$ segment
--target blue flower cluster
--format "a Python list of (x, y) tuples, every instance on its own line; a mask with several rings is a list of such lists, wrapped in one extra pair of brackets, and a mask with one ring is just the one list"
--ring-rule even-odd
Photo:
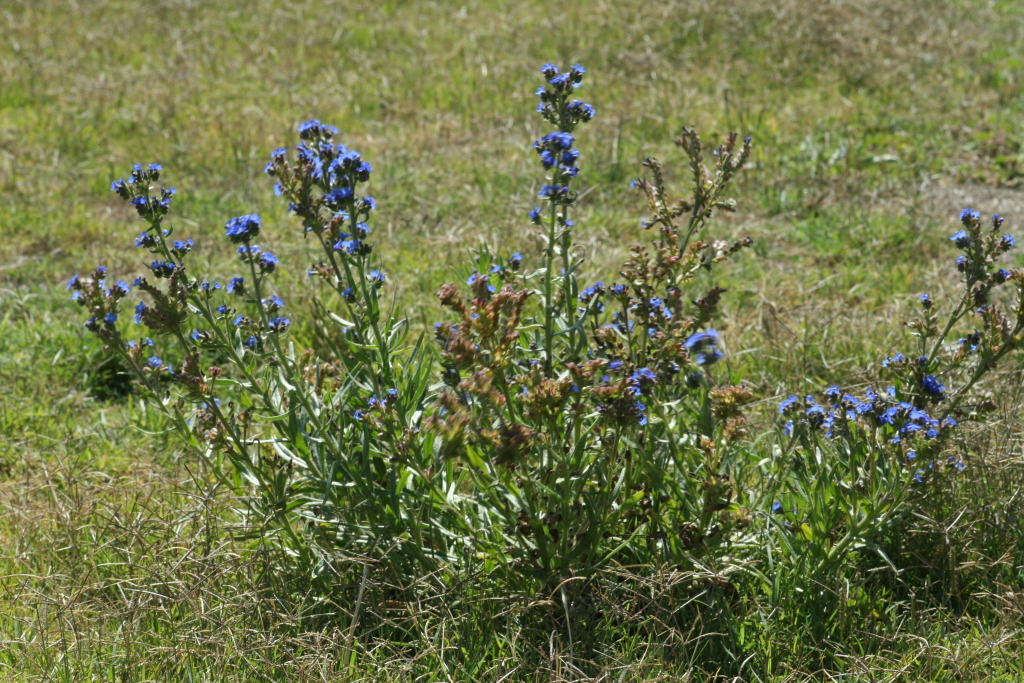
[(370, 397), (367, 402), (367, 410), (355, 410), (352, 417), (357, 421), (364, 422), (374, 427), (373, 415), (380, 415), (392, 408), (397, 401), (398, 397), (398, 391), (393, 388), (389, 388), (384, 393), (382, 398), (375, 394)]
[[(534, 142), (533, 147), (538, 154), (543, 167), (551, 172), (551, 183), (541, 187), (539, 196), (554, 204), (571, 204), (575, 199), (575, 195), (568, 186), (570, 179), (578, 176), (580, 170), (577, 164), (580, 156), (579, 150), (574, 147), (575, 139), (572, 133), (581, 122), (590, 122), (595, 112), (592, 106), (577, 99), (571, 99), (574, 92), (581, 84), (586, 70), (578, 64), (561, 74), (557, 66), (547, 63), (540, 69), (548, 83), (535, 92), (540, 99), (537, 110), (544, 119), (556, 126), (557, 130)], [(529, 213), (530, 221), (538, 225), (541, 221), (541, 211), (538, 206)]]
[(233, 218), (226, 223), (225, 228), (225, 233), (232, 243), (243, 243), (247, 244), (258, 235), (262, 226), (262, 221), (259, 215), (255, 214), (248, 214)]
[(955, 261), (958, 271), (964, 274), (967, 285), (974, 303), (981, 305), (987, 304), (989, 293), (993, 287), (1013, 279), (1014, 273), (1004, 268), (993, 270), (993, 265), (997, 257), (1013, 248), (1016, 242), (1012, 235), (999, 235), (1004, 219), (997, 214), (993, 215), (989, 229), (984, 231), (980, 213), (970, 208), (966, 208), (961, 211), (959, 218), (964, 227), (953, 234), (950, 239), (956, 247), (964, 252)]
[(556, 65), (548, 63), (541, 67), (541, 72), (547, 81), (547, 85), (540, 87), (535, 93), (540, 99), (536, 110), (548, 121), (564, 130), (570, 130), (581, 122), (588, 122), (595, 116), (595, 110), (591, 105), (571, 97), (574, 92), (582, 83), (586, 69), (578, 64), (574, 65), (568, 72), (561, 73)]
[(167, 212), (171, 203), (171, 198), (177, 193), (174, 188), (160, 188), (158, 194), (150, 195), (151, 184), (158, 181), (162, 167), (158, 164), (149, 164), (145, 170), (141, 164), (135, 164), (127, 181), (123, 179), (114, 180), (109, 188), (122, 199), (132, 205), (142, 218), (155, 225)]
[(848, 433), (852, 425), (858, 423), (873, 430), (882, 428), (889, 443), (895, 446), (903, 444), (907, 453), (916, 453), (914, 446), (915, 440), (922, 439), (932, 441), (937, 440), (959, 424), (951, 417), (935, 418), (924, 409), (909, 402), (897, 400), (896, 387), (889, 387), (881, 394), (872, 389), (867, 390), (864, 399), (842, 391), (834, 385), (825, 391), (826, 402), (820, 405), (813, 396), (808, 395), (802, 399), (796, 396), (789, 396), (778, 405), (779, 414), (789, 419), (784, 428), (787, 435), (793, 435), (798, 427), (813, 431), (823, 431), (826, 437), (832, 438)]
[[(331, 140), (338, 129), (317, 120), (310, 120), (297, 127), (302, 141), (296, 148), (296, 164), (288, 164), (286, 149), (276, 149), (264, 171), (279, 180), (274, 189), (277, 195), (286, 195), (291, 200), (290, 209), (302, 218), (306, 232), (313, 232), (322, 237), (325, 246), (344, 259), (351, 257), (363, 259), (371, 254), (373, 247), (365, 241), (371, 231), (365, 221), (376, 206), (375, 198), (368, 196), (359, 196), (358, 185), (369, 181), (373, 168), (359, 153)], [(330, 277), (331, 268), (312, 268), (311, 272)], [(321, 213), (325, 208), (330, 214), (325, 218)]]
[(586, 288), (578, 295), (578, 301), (584, 305), (577, 310), (582, 314), (590, 304), (594, 300), (593, 311), (596, 313), (604, 312), (605, 308), (603, 301), (599, 298), (606, 292), (606, 285), (601, 281), (599, 281), (592, 286)]

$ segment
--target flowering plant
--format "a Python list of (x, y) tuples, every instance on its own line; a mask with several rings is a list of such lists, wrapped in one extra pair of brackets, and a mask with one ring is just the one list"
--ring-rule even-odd
[[(291, 163), (285, 150), (275, 150), (265, 171), (278, 180), (275, 190), (291, 199), (291, 209), (322, 248), (322, 258), (309, 270), (337, 294), (337, 311), (326, 302), (318, 303), (335, 329), (323, 331), (329, 347), (321, 354), (295, 351), (284, 301), (274, 290), (273, 277), (280, 260), (254, 243), (264, 228), (259, 215), (240, 215), (225, 224), (225, 237), (236, 246), (243, 272), (224, 284), (192, 276), (188, 265), (193, 240), (172, 240), (173, 228), (165, 224), (173, 189), (156, 189), (162, 168), (136, 166), (127, 180), (114, 181), (112, 190), (135, 207), (147, 224), (135, 245), (154, 254), (150, 277), (138, 277), (133, 284), (150, 299), (137, 304), (134, 319), (167, 348), (158, 356), (152, 338), (125, 340), (117, 323), (131, 287), (120, 280), (108, 289), (100, 267), (87, 280), (76, 275), (68, 283), (75, 299), (92, 313), (85, 327), (96, 334), (134, 370), (141, 394), (165, 411), (187, 445), (209, 463), (221, 480), (243, 488), (253, 522), (291, 551), (323, 570), (342, 549), (386, 556), (391, 564), (433, 568), (447, 559), (459, 526), (446, 471), (433, 471), (415, 425), (428, 393), (430, 360), (421, 341), (408, 346), (406, 323), (382, 316), (379, 296), (387, 278), (373, 263), (367, 222), (376, 202), (357, 193), (373, 170), (358, 154), (330, 141), (337, 130), (312, 120), (299, 127), (301, 140)], [(176, 352), (181, 360), (178, 370), (162, 359)]]
[[(357, 153), (333, 142), (337, 129), (314, 120), (301, 125), (295, 155), (276, 149), (266, 169), (307, 235), (320, 246), (320, 259), (308, 270), (335, 295), (316, 304), (327, 329), (317, 332), (325, 347), (296, 353), (285, 303), (272, 284), (281, 261), (255, 243), (265, 226), (255, 213), (228, 220), (224, 235), (236, 248), (243, 271), (223, 285), (191, 275), (192, 239), (176, 240), (167, 217), (174, 189), (157, 188), (162, 168), (139, 166), (111, 188), (148, 223), (135, 245), (152, 253), (151, 275), (107, 288), (104, 270), (68, 282), (76, 299), (92, 313), (85, 325), (125, 360), (138, 378), (140, 393), (164, 409), (183, 438), (226, 481), (243, 486), (249, 512), (291, 551), (323, 567), (340, 554), (359, 552), (400, 568), (432, 569), (472, 552), (527, 586), (551, 585), (571, 573), (593, 571), (612, 561), (692, 563), (749, 521), (734, 497), (728, 471), (744, 432), (741, 407), (752, 395), (715, 371), (725, 345), (711, 325), (724, 290), (715, 286), (701, 296), (690, 293), (699, 272), (708, 272), (751, 242), (703, 241), (714, 211), (734, 208), (723, 193), (750, 153), (750, 143), (731, 136), (712, 154), (714, 169), (707, 169), (702, 142), (689, 128), (675, 141), (687, 154), (695, 188), (690, 199), (670, 202), (658, 160), (644, 161), (649, 177), (634, 182), (646, 195), (652, 213), (643, 226), (660, 231), (651, 247), (635, 246), (616, 283), (578, 286), (581, 266), (573, 241), (580, 166), (575, 131), (594, 117), (594, 107), (574, 97), (586, 71), (578, 65), (565, 72), (547, 63), (537, 111), (555, 129), (533, 144), (547, 177), (530, 217), (544, 243), (542, 264), (531, 272), (521, 254), (482, 254), (464, 289), (447, 283), (438, 295), (454, 319), (435, 326), (439, 355), (419, 340), (408, 344), (408, 322), (383, 312), (379, 299), (387, 280), (375, 258), (368, 223), (377, 202), (361, 191), (374, 169)], [(146, 295), (133, 316), (166, 349), (158, 353), (151, 338), (124, 339), (118, 316), (133, 286)], [(440, 383), (433, 386), (435, 354), (440, 356)], [(179, 369), (161, 359), (177, 353)]]
[(598, 571), (610, 561), (693, 563), (693, 559), (730, 538), (730, 527), (745, 516), (735, 502), (725, 469), (737, 439), (744, 434), (740, 407), (752, 397), (748, 389), (721, 385), (713, 366), (723, 356), (721, 335), (709, 326), (724, 290), (716, 287), (694, 301), (686, 294), (700, 270), (708, 271), (752, 241), (706, 243), (699, 239), (715, 209), (733, 207), (721, 194), (750, 153), (750, 140), (738, 147), (735, 135), (714, 151), (715, 172), (705, 168), (702, 143), (694, 131), (686, 129), (676, 142), (687, 152), (694, 179), (693, 198), (673, 203), (667, 197), (660, 164), (653, 158), (644, 162), (652, 177), (634, 182), (646, 193), (652, 214), (643, 224), (661, 232), (650, 248), (637, 245), (619, 275), (623, 281), (578, 289), (577, 276), (582, 262), (574, 256), (571, 211), (578, 198), (572, 182), (580, 172), (573, 131), (593, 116), (593, 109), (572, 97), (585, 72), (578, 65), (565, 74), (549, 63), (542, 70), (549, 83), (538, 91), (539, 113), (557, 128), (533, 144), (548, 176), (539, 194), (544, 203), (529, 213), (546, 246), (543, 265), (530, 274), (517, 253), (505, 258), (489, 256), (467, 281), (468, 291), (449, 283), (437, 295), (455, 320), (435, 325), (446, 385), (426, 426), (441, 437), (440, 455), (465, 462), (488, 512), (490, 554), (510, 562), (511, 575), (553, 584), (568, 574)]
[[(897, 353), (881, 362), (881, 377), (887, 386), (868, 388), (862, 398), (833, 386), (827, 389), (822, 403), (813, 397), (790, 396), (778, 405), (786, 433), (776, 458), (787, 475), (779, 480), (779, 496), (772, 508), (784, 547), (794, 563), (793, 571), (818, 576), (830, 572), (853, 551), (863, 548), (880, 554), (890, 566), (895, 566), (880, 545), (886, 532), (895, 528), (948, 477), (962, 473), (967, 465), (948, 448), (961, 423), (980, 420), (995, 405), (978, 391), (979, 383), (1006, 356), (1024, 344), (1024, 271), (1000, 267), (997, 259), (1015, 245), (1014, 237), (1000, 233), (1003, 221), (997, 214), (986, 229), (978, 212), (965, 208), (959, 217), (964, 227), (950, 238), (963, 253), (955, 259), (961, 287), (944, 319), (939, 319), (940, 304), (927, 293), (919, 296), (921, 315), (906, 325), (918, 339), (917, 353)], [(1001, 312), (999, 303), (1003, 289), (1011, 289), (1009, 296), (1014, 321)], [(973, 317), (973, 329), (950, 343), (957, 327)]]

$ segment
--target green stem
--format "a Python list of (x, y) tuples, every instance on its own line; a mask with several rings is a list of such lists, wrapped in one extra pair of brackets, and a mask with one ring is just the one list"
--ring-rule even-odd
[(545, 373), (550, 376), (552, 372), (553, 363), (554, 309), (553, 276), (555, 241), (557, 225), (557, 205), (552, 201), (546, 260), (544, 283), (544, 291), (545, 319), (544, 323), (545, 337)]

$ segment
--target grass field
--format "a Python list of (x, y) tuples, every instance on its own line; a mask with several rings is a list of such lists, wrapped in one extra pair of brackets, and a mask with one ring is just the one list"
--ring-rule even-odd
[[(1024, 6), (1012, 1), (834, 0), (539, 3), (303, 2), (7, 0), (0, 4), (0, 665), (0, 678), (11, 681), (648, 680), (713, 680), (687, 656), (687, 634), (643, 624), (618, 624), (595, 638), (593, 661), (567, 663), (561, 645), (521, 625), (481, 623), (496, 611), (454, 591), (424, 605), (374, 606), (378, 613), (407, 625), (408, 641), (387, 643), (348, 629), (352, 605), (327, 603), (272, 570), (275, 560), (237, 540), (231, 493), (209, 483), (181, 453), (160, 418), (129, 395), (63, 290), (67, 276), (97, 263), (130, 272), (139, 256), (129, 246), (140, 224), (107, 188), (135, 162), (159, 161), (178, 192), (176, 220), (198, 241), (197, 260), (223, 279), (231, 253), (216, 244), (226, 218), (253, 211), (265, 217), (265, 243), (287, 263), (304, 264), (312, 252), (262, 172), (269, 150), (293, 143), (295, 124), (312, 117), (331, 122), (374, 166), (378, 246), (402, 308), (418, 326), (441, 316), (433, 293), (480, 243), (536, 256), (542, 247), (525, 219), (540, 181), (529, 145), (541, 133), (532, 96), (541, 62), (582, 63), (589, 69), (586, 93), (599, 115), (579, 136), (585, 163), (579, 237), (593, 271), (611, 276), (641, 231), (642, 198), (628, 186), (646, 156), (661, 158), (674, 182), (687, 179), (681, 155), (670, 142), (683, 125), (696, 125), (709, 140), (733, 130), (754, 137), (756, 151), (736, 191), (740, 211), (724, 218), (730, 238), (751, 234), (757, 245), (727, 269), (724, 333), (733, 369), (755, 392), (767, 432), (777, 396), (816, 390), (836, 380), (855, 386), (907, 336), (900, 324), (923, 290), (940, 297), (955, 270), (947, 241), (962, 205), (1004, 214), (1012, 231), (1024, 223)], [(915, 527), (932, 554), (912, 559), (899, 598), (878, 596), (851, 610), (843, 641), (810, 643), (797, 625), (768, 614), (749, 647), (777, 681), (1024, 681), (1024, 467), (1020, 439), (1020, 358), (1007, 365), (993, 423), (970, 436), (970, 466), (941, 518), (920, 518)], [(297, 266), (281, 276), (289, 299), (309, 307), (313, 291)]]

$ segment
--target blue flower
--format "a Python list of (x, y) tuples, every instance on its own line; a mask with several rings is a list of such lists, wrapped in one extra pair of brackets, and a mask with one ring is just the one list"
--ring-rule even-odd
[(368, 274), (368, 278), (371, 284), (377, 284), (385, 282), (386, 277), (381, 271), (377, 270), (371, 270)]
[(1001, 239), (999, 247), (1002, 251), (1008, 251), (1015, 246), (1015, 240), (1013, 236), (1009, 235), (1004, 235)]
[(161, 367), (163, 363), (161, 359), (157, 356), (153, 356), (148, 359), (147, 363), (150, 367), (155, 369)]
[(156, 277), (168, 278), (173, 274), (176, 268), (176, 264), (172, 262), (158, 261), (151, 262), (150, 267)]
[(638, 426), (646, 426), (648, 423), (648, 418), (646, 414), (646, 407), (642, 402), (636, 401), (634, 405), (634, 409), (639, 413), (638, 420)]
[(514, 252), (510, 257), (508, 263), (513, 270), (517, 270), (520, 266), (523, 259), (523, 256), (518, 252)]
[(209, 292), (221, 289), (222, 285), (218, 282), (205, 281), (199, 285), (199, 289), (204, 292)]
[(560, 186), (546, 185), (541, 187), (541, 189), (537, 196), (549, 198), (555, 200), (559, 199), (565, 195), (568, 192), (569, 188)]
[(312, 140), (318, 137), (329, 138), (337, 134), (338, 130), (333, 126), (321, 123), (319, 120), (313, 119), (299, 125), (297, 130), (302, 140)]
[(116, 193), (120, 197), (125, 200), (129, 200), (130, 195), (125, 182), (122, 178), (111, 182), (110, 190)]
[(559, 72), (558, 67), (552, 63), (545, 63), (540, 69), (541, 73), (547, 78), (551, 78)]
[(348, 187), (338, 187), (326, 194), (322, 198), (324, 202), (331, 210), (336, 211), (340, 210), (346, 201), (353, 196), (353, 191)]
[(880, 365), (884, 368), (889, 367), (889, 365), (905, 361), (905, 357), (902, 353), (898, 353), (893, 356), (889, 358), (884, 359)]
[(585, 304), (590, 302), (595, 297), (603, 294), (605, 290), (605, 286), (603, 282), (599, 281), (592, 286), (584, 289), (580, 294), (578, 298), (580, 302)]
[(807, 408), (805, 415), (812, 425), (820, 426), (825, 419), (826, 414), (824, 409), (821, 405), (814, 404)]
[(916, 407), (911, 410), (908, 416), (908, 420), (922, 424), (930, 423), (931, 419), (925, 410)]
[(777, 514), (782, 514), (785, 512), (782, 503), (778, 501), (774, 501), (771, 507), (772, 513)]
[(278, 258), (269, 252), (265, 252), (260, 255), (259, 261), (259, 265), (262, 271), (267, 273), (271, 273), (275, 270), (277, 265), (279, 262)]
[(639, 389), (642, 393), (646, 393), (647, 388), (651, 385), (657, 383), (657, 374), (648, 368), (644, 367), (636, 370), (630, 377), (630, 382)]
[(926, 309), (929, 309), (933, 305), (933, 301), (928, 293), (924, 293), (919, 296), (920, 301), (922, 302), (922, 306)]
[(179, 254), (179, 255), (190, 252), (192, 248), (195, 244), (193, 240), (190, 238), (186, 240), (177, 240), (172, 243), (172, 250)]
[(721, 359), (724, 355), (719, 351), (718, 346), (720, 342), (720, 337), (717, 331), (713, 329), (709, 329), (703, 332), (699, 332), (692, 335), (684, 342), (684, 346), (690, 353), (697, 363), (701, 365), (705, 364), (709, 365)]
[(225, 226), (225, 233), (233, 243), (238, 243), (247, 242), (258, 236), (262, 223), (261, 218), (256, 214), (248, 214), (231, 219)]
[(270, 330), (276, 332), (281, 332), (290, 324), (290, 320), (286, 317), (280, 316), (269, 319)]
[(1005, 282), (1011, 278), (1012, 274), (1007, 270), (1001, 267), (994, 275), (994, 279), (996, 283), (1001, 284)]
[(953, 241), (958, 248), (965, 249), (970, 246), (970, 238), (966, 231), (960, 230), (955, 233), (950, 237), (950, 241)]
[(550, 143), (553, 147), (567, 150), (571, 148), (574, 142), (574, 137), (569, 133), (557, 131), (549, 134), (541, 138), (542, 142)]
[(144, 314), (148, 311), (148, 307), (145, 303), (140, 301), (135, 309), (134, 320), (135, 324), (140, 324), (142, 322)]
[(229, 282), (226, 288), (227, 293), (232, 294), (230, 293), (244, 294), (244, 277), (234, 277)]
[(136, 248), (155, 248), (158, 244), (158, 239), (147, 230), (142, 233), (135, 241)]
[(108, 325), (112, 325), (116, 322), (118, 318), (117, 314), (112, 312), (108, 312), (104, 317), (104, 322)]
[(928, 375), (922, 380), (921, 385), (924, 390), (938, 400), (942, 400), (945, 399), (945, 388), (941, 381), (932, 375)]
[(370, 247), (360, 240), (350, 239), (342, 239), (334, 245), (333, 249), (336, 251), (345, 252), (352, 255), (363, 255), (369, 252)]
[(964, 208), (960, 214), (959, 219), (966, 224), (968, 224), (972, 222), (980, 219), (980, 213), (970, 208)]
[(223, 304), (216, 308), (217, 312), (222, 315), (226, 315), (230, 313), (232, 309), (228, 305)]
[(113, 287), (109, 289), (105, 292), (106, 296), (116, 299), (120, 298), (129, 294), (131, 287), (122, 280), (118, 279)]
[(268, 299), (263, 302), (264, 306), (269, 309), (274, 310), (282, 308), (285, 306), (285, 302), (277, 295), (275, 294)]
[(799, 405), (800, 400), (797, 396), (791, 395), (779, 403), (778, 410), (780, 414), (786, 414), (792, 411)]
[(541, 220), (541, 209), (538, 207), (536, 207), (529, 212), (529, 217), (531, 221), (535, 224), (540, 224)]
[(585, 122), (589, 122), (595, 116), (595, 110), (592, 105), (578, 100), (574, 100), (567, 105), (567, 110), (570, 116), (574, 118), (579, 119)]

